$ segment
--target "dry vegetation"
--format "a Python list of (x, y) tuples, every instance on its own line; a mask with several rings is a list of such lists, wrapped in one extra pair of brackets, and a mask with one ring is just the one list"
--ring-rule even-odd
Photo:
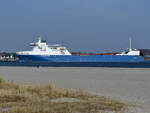
[(91, 94), (85, 91), (69, 89), (59, 88), (55, 86), (52, 82), (50, 84), (46, 85), (20, 85), (16, 84), (13, 82), (6, 82), (1, 77), (0, 80), (0, 112), (3, 113), (101, 113), (106, 112), (113, 111), (117, 113), (122, 113), (126, 107), (127, 106), (123, 103), (116, 100), (115, 100), (101, 96)]

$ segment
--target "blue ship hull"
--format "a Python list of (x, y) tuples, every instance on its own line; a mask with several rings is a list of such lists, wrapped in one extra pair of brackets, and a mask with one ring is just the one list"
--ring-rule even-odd
[(150, 68), (150, 61), (144, 61), (144, 57), (140, 56), (129, 56), (111, 55), (97, 55), (79, 56), (80, 55), (65, 56), (59, 55), (61, 56), (49, 56), (31, 55), (18, 55), (19, 59), (18, 61), (14, 62), (0, 62), (0, 66), (30, 66), (37, 67), (41, 66), (50, 67), (119, 67), (136, 68)]
[(73, 55), (52, 55), (48, 56), (38, 55), (18, 55), (19, 61), (26, 62), (70, 62), (70, 63), (74, 62), (78, 62), (82, 63), (83, 61), (83, 63), (88, 62), (139, 62), (144, 61), (144, 57), (140, 56), (131, 56), (123, 55), (125, 56), (117, 55), (89, 55), (85, 56)]
[(0, 66), (17, 66), (21, 67), (19, 66), (39, 67), (116, 67), (131, 68), (150, 68), (150, 61), (134, 62), (22, 62), (18, 61), (16, 62), (0, 62)]

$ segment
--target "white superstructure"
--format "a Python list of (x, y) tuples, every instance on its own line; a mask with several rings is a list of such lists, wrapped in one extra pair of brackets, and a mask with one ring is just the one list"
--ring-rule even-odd
[(129, 49), (127, 49), (127, 50), (122, 52), (122, 53), (116, 55), (136, 55), (140, 56), (140, 51), (136, 49), (132, 49), (131, 43), (132, 45), (131, 41), (131, 37), (129, 40)]
[(43, 41), (41, 37), (40, 36), (38, 42), (34, 43), (30, 43), (30, 45), (32, 48), (32, 50), (30, 51), (25, 51), (17, 52), (18, 55), (71, 55), (71, 53), (65, 48), (67, 47), (64, 47), (58, 44), (52, 45), (47, 45), (46, 41), (44, 39)]
[(124, 51), (121, 53), (116, 55), (136, 55), (140, 56), (140, 51), (135, 49), (133, 50), (134, 49), (131, 49)]

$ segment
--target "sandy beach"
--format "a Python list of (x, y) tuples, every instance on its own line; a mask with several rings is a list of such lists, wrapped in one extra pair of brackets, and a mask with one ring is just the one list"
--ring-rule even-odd
[(4, 78), (5, 80), (9, 81), (13, 80), (14, 82), (21, 83), (30, 84), (34, 83), (41, 84), (50, 83), (48, 82), (52, 81), (57, 85), (61, 87), (69, 88), (73, 88), (86, 90), (99, 93), (103, 95), (119, 99), (126, 102), (131, 103), (135, 103), (140, 106), (139, 107), (136, 112), (134, 109), (134, 112), (149, 113), (150, 111), (150, 107), (149, 109), (150, 103), (150, 69), (132, 68), (65, 68), (43, 67), (37, 68), (31, 67), (0, 67), (0, 76)]

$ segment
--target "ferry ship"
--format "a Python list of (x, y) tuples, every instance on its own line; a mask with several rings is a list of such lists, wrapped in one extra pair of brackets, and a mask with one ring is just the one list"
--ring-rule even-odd
[(31, 66), (44, 66), (63, 67), (150, 67), (150, 63), (149, 61), (145, 61), (143, 56), (142, 55), (139, 50), (133, 49), (131, 47), (127, 50), (120, 53), (109, 53), (103, 54), (91, 53), (82, 54), (84, 53), (72, 53), (65, 47), (59, 44), (49, 45), (46, 42), (46, 40), (42, 40), (41, 36), (38, 41), (39, 42), (34, 43), (30, 43), (30, 45), (32, 48), (32, 50), (30, 51), (24, 51), (18, 52), (16, 53), (19, 59), (19, 60), (16, 65)]

